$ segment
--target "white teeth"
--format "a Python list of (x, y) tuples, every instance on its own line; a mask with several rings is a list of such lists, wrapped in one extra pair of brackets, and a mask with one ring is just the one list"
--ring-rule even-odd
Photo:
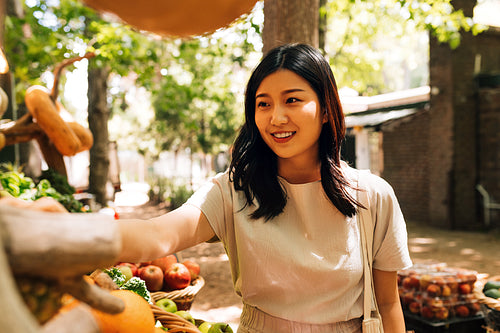
[(283, 138), (290, 137), (295, 132), (281, 132), (279, 133), (273, 133), (272, 135), (277, 138)]

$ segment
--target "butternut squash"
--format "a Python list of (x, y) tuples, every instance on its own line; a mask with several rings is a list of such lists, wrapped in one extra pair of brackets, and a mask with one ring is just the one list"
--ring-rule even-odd
[(6, 111), (7, 110), (9, 101), (8, 96), (5, 91), (1, 88), (0, 89), (0, 119)]
[(76, 134), (80, 141), (81, 145), (79, 152), (83, 151), (88, 150), (92, 147), (93, 143), (93, 136), (91, 131), (87, 128), (76, 122), (67, 122), (66, 124), (70, 127), (72, 131)]
[(6, 138), (4, 134), (0, 132), (0, 150), (2, 150), (6, 145)]
[(61, 117), (48, 91), (45, 87), (36, 85), (31, 87), (26, 91), (25, 100), (26, 106), (33, 118), (61, 154), (65, 156), (73, 156), (80, 150), (81, 144), (78, 137)]

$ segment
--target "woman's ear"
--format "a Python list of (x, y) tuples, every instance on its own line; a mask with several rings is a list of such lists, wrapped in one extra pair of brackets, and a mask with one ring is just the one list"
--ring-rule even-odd
[(328, 114), (326, 108), (323, 112), (322, 124), (324, 124), (328, 122)]

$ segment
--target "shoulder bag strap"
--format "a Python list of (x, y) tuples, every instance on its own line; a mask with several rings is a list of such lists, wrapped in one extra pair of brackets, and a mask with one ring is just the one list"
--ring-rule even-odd
[(372, 252), (373, 244), (373, 221), (371, 216), (370, 205), (367, 190), (363, 186), (363, 176), (367, 174), (369, 171), (360, 170), (358, 176), (358, 183), (357, 200), (367, 209), (360, 208), (358, 212), (358, 220), (360, 231), (363, 257), (364, 267), (364, 310), (365, 318), (372, 315), (372, 309), (375, 309), (376, 316), (379, 316), (377, 303), (374, 297), (372, 274), (372, 266), (373, 256)]

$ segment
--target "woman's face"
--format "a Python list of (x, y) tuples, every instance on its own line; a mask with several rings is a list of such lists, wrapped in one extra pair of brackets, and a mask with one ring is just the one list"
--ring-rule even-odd
[(323, 123), (327, 122), (327, 116), (322, 112), (318, 98), (315, 92), (305, 79), (291, 71), (286, 69), (277, 71), (264, 78), (256, 92), (255, 122), (264, 141), (280, 159), (293, 159), (297, 162), (317, 163), (319, 156), (319, 145), (318, 141)]

